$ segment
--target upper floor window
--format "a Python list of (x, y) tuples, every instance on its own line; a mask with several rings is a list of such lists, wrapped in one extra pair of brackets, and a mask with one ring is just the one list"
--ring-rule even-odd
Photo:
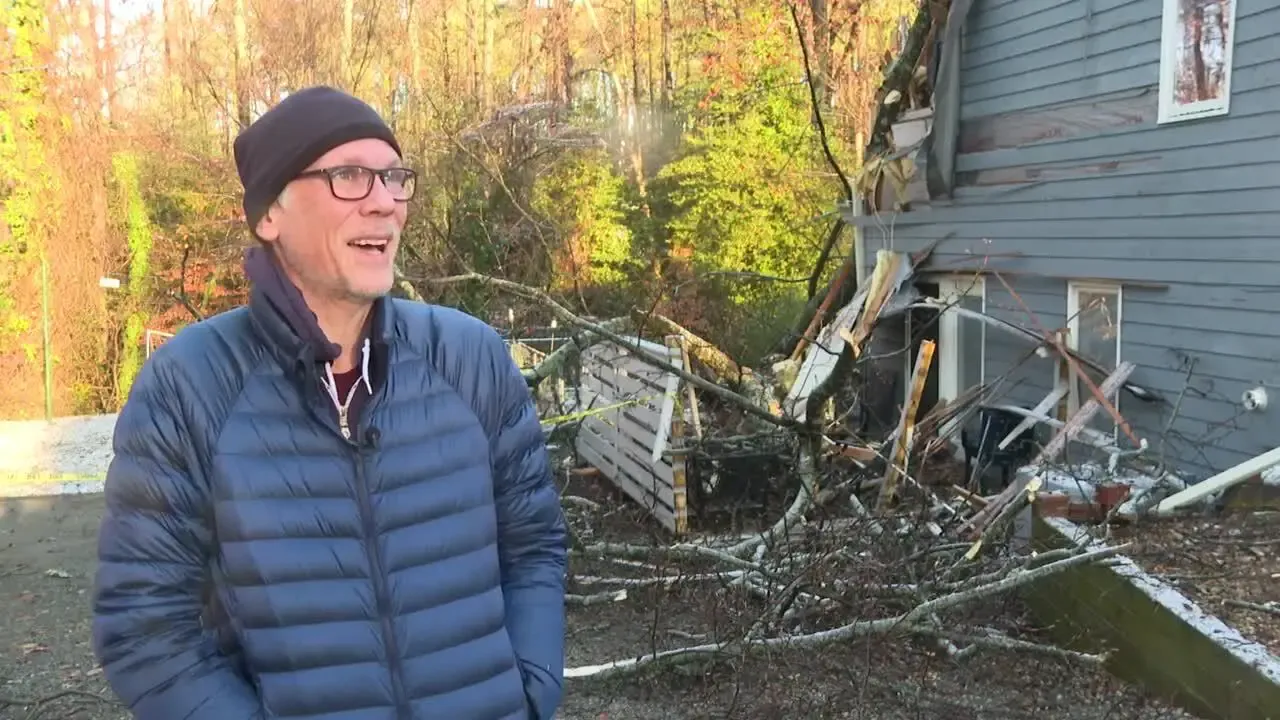
[(1223, 115), (1228, 114), (1230, 101), (1237, 0), (1164, 0), (1159, 87), (1158, 119), (1160, 123)]

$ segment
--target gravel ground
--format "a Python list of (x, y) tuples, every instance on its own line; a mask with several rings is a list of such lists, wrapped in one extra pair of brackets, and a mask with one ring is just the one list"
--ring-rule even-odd
[(40, 421), (0, 421), (0, 483), (12, 485), (18, 477), (26, 480), (39, 479), (100, 478), (105, 472), (112, 455), (111, 443), (115, 422), (115, 415), (60, 417), (51, 424)]
[[(780, 718), (895, 720), (1054, 718), (1064, 720), (1188, 718), (1106, 674), (1074, 662), (1035, 655), (983, 652), (958, 662), (947, 659), (932, 644), (898, 639), (825, 646), (819, 650), (765, 654), (605, 679), (570, 680), (560, 717), (566, 720), (686, 720), (717, 718), (773, 720)], [(0, 612), (6, 620), (0, 626), (0, 718), (35, 720), (120, 720), (129, 717), (111, 698), (89, 648), (89, 598), (102, 496), (89, 495), (0, 499)], [(571, 609), (567, 641), (568, 666), (602, 663), (692, 641), (688, 638), (729, 633), (745, 619), (727, 612), (712, 589), (634, 592), (624, 601)], [(47, 440), (27, 427), (18, 429), (26, 440), (4, 440), (0, 424), (0, 453), (11, 485), (19, 467), (37, 477), (101, 474), (109, 457), (110, 421), (74, 419)], [(591, 481), (579, 480), (569, 490), (614, 508), (594, 523), (598, 539), (635, 539), (651, 532), (636, 511)], [(1028, 626), (1020, 606), (1007, 602), (986, 609), (1003, 627)], [(575, 571), (593, 570), (575, 559)]]

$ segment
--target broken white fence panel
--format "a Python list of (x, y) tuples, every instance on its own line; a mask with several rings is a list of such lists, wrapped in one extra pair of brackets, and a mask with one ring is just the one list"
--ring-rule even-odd
[(589, 415), (582, 421), (576, 441), (576, 449), (582, 458), (600, 470), (610, 481), (643, 506), (666, 528), (675, 533), (683, 533), (686, 525), (684, 457), (672, 457), (667, 451), (675, 423), (684, 421), (683, 412), (676, 412), (682, 379), (651, 364), (647, 359), (657, 359), (684, 370), (682, 349), (627, 337), (628, 347), (601, 342), (584, 350), (580, 362), (582, 409), (609, 408)]

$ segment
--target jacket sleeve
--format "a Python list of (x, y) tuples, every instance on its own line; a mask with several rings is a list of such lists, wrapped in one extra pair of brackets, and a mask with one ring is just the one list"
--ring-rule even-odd
[(202, 627), (201, 615), (212, 543), (209, 497), (196, 468), (192, 428), (174, 408), (183, 402), (171, 375), (177, 369), (159, 355), (144, 365), (118, 418), (113, 441), (114, 456), (105, 481), (106, 510), (99, 532), (98, 566), (93, 597), (93, 648), (111, 688), (140, 720), (261, 720), (266, 714), (254, 689), (219, 651), (212, 635)]
[(498, 430), (491, 438), (499, 535), (499, 550), (508, 629), (524, 676), (526, 693), (536, 720), (552, 720), (563, 695), (567, 532), (542, 430), (528, 385), (495, 333), (496, 349), (492, 357)]

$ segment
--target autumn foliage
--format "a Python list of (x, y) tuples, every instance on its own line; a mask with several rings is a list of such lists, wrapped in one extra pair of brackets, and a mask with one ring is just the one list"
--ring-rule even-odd
[[(424, 176), (400, 263), (407, 279), (472, 270), (543, 287), (583, 313), (602, 315), (656, 306), (751, 362), (766, 350), (805, 297), (806, 284), (777, 280), (811, 273), (841, 188), (820, 149), (807, 78), (814, 82), (832, 148), (850, 171), (883, 69), (917, 3), (912, 0), (812, 0), (799, 6), (800, 33), (782, 0), (672, 2), (668, 0), (413, 0), (407, 3), (237, 0), (210, 4), (181, 0), (125, 5), (97, 0), (0, 0), (0, 40), (15, 51), (0, 58), (0, 372), (19, 381), (0, 386), (0, 417), (38, 417), (44, 410), (45, 348), (50, 348), (54, 414), (110, 412), (120, 405), (144, 356), (147, 331), (171, 332), (246, 299), (239, 257), (246, 242), (229, 145), (240, 127), (292, 89), (323, 82), (352, 91), (378, 107), (393, 124), (413, 164)], [(502, 325), (509, 307), (477, 287), (431, 293), (430, 300), (455, 304)], [(802, 62), (801, 41), (811, 53), (809, 68)]]

